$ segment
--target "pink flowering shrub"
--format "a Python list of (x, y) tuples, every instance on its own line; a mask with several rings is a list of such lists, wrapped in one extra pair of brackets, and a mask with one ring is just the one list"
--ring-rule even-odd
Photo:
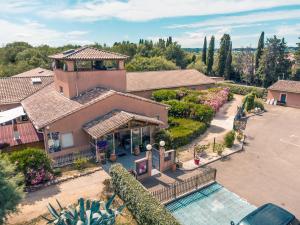
[(18, 171), (23, 173), (25, 178), (25, 181), (26, 185), (34, 185), (46, 182), (52, 179), (53, 179), (53, 171), (51, 165), (51, 161), (47, 154), (43, 150), (39, 149), (32, 148), (29, 148), (14, 152), (10, 155), (10, 158), (11, 162), (15, 164)]
[(212, 107), (216, 113), (228, 100), (229, 90), (229, 88), (216, 88), (218, 89), (213, 89), (209, 90), (202, 101), (203, 104)]

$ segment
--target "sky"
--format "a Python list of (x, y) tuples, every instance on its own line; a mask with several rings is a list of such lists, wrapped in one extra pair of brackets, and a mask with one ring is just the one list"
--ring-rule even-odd
[(231, 35), (234, 48), (243, 47), (256, 47), (261, 31), (265, 31), (267, 37), (277, 36), (286, 40), (288, 46), (295, 46), (300, 36), (300, 0), (0, 0), (0, 46), (15, 41), (25, 41), (35, 46), (45, 44), (53, 46), (60, 46), (66, 44), (88, 45), (96, 42), (102, 44), (111, 45), (115, 42), (126, 40), (137, 43), (140, 38), (156, 40), (170, 36), (185, 48), (197, 48), (202, 47), (205, 35), (209, 38), (215, 34), (217, 47), (221, 37), (225, 32)]

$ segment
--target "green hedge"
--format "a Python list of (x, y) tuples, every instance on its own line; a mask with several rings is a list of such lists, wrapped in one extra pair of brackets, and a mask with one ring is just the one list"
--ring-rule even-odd
[(133, 215), (138, 223), (142, 225), (180, 225), (180, 223), (174, 218), (170, 212), (165, 208), (141, 185), (124, 167), (119, 164), (114, 164), (110, 170), (111, 180), (116, 193), (125, 203), (127, 207)]
[(230, 131), (227, 133), (226, 134), (224, 138), (224, 143), (227, 148), (231, 148), (233, 146), (235, 138), (235, 133), (234, 131)]
[(182, 101), (174, 100), (170, 100), (168, 101), (164, 101), (165, 104), (170, 105), (169, 112), (169, 116), (178, 117), (188, 118), (190, 115), (190, 103)]
[(257, 97), (262, 98), (266, 95), (267, 91), (267, 89), (253, 86), (249, 86), (236, 84), (224, 82), (223, 83), (219, 83), (216, 85), (223, 87), (228, 87), (232, 93), (242, 95), (246, 95), (252, 92), (256, 94)]
[(169, 125), (170, 127), (166, 130), (161, 130), (155, 134), (154, 138), (156, 142), (160, 142), (158, 141), (163, 140), (166, 142), (166, 147), (175, 149), (179, 147), (183, 146), (189, 143), (194, 139), (205, 132), (207, 128), (207, 126), (205, 123), (197, 121), (191, 119), (179, 118), (170, 117), (169, 120)]
[(154, 99), (154, 100), (159, 102), (164, 101), (173, 100), (171, 99), (176, 99), (177, 95), (177, 92), (174, 90), (163, 89), (155, 91), (152, 94), (152, 99)]
[(170, 100), (168, 101), (164, 101), (164, 103), (170, 105), (169, 114), (169, 116), (173, 117), (188, 118), (203, 122), (207, 124), (209, 124), (213, 118), (214, 115), (214, 111), (210, 106), (188, 102), (175, 100)]

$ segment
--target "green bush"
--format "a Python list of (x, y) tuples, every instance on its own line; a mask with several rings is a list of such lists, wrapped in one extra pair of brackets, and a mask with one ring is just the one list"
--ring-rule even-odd
[(78, 170), (84, 170), (82, 169), (86, 168), (88, 160), (85, 158), (77, 158), (74, 163), (75, 168)]
[(264, 104), (262, 100), (261, 99), (257, 99), (257, 97), (254, 101), (254, 108), (261, 108), (259, 109), (264, 110)]
[(123, 166), (119, 164), (115, 164), (110, 168), (110, 172), (112, 183), (116, 193), (125, 203), (130, 212), (132, 213), (138, 223), (138, 224), (149, 225), (180, 225), (180, 224), (165, 207), (158, 202), (142, 185), (142, 184), (135, 179)]
[(156, 101), (160, 102), (162, 101), (166, 101), (174, 99), (176, 99), (177, 95), (176, 91), (175, 90), (161, 89), (163, 90), (158, 90), (153, 92), (152, 94), (152, 98)]
[(234, 99), (234, 96), (232, 92), (229, 92), (228, 97), (228, 101), (230, 101)]
[(162, 102), (169, 105), (170, 105), (169, 114), (169, 116), (178, 117), (188, 118), (190, 114), (190, 104), (186, 102), (175, 100), (171, 100), (167, 101)]
[(253, 109), (254, 109), (254, 105), (255, 97), (256, 97), (254, 92), (251, 93), (246, 95), (243, 100), (243, 104), (245, 105), (245, 109), (248, 113), (249, 112)]
[(267, 89), (253, 86), (249, 86), (236, 84), (225, 82), (221, 83), (219, 83), (216, 85), (223, 87), (227, 87), (229, 88), (231, 93), (236, 94), (242, 95), (246, 95), (252, 92), (254, 92), (255, 93), (257, 97), (262, 98), (266, 95), (267, 91)]
[(18, 171), (23, 173), (25, 177), (26, 184), (28, 185), (32, 185), (41, 183), (46, 181), (52, 179), (52, 175), (51, 160), (43, 150), (32, 148), (29, 148), (15, 152), (13, 152), (10, 156), (10, 158), (11, 162), (15, 163)]
[(175, 149), (181, 146), (185, 145), (189, 143), (194, 139), (205, 132), (207, 128), (207, 126), (205, 123), (189, 119), (179, 118), (171, 118), (173, 117), (169, 118), (170, 122), (170, 124), (177, 124), (175, 125), (170, 125), (170, 127), (167, 132), (169, 133), (170, 137), (171, 147)]
[[(163, 129), (159, 130), (159, 131), (155, 133), (154, 137), (155, 143), (160, 143), (158, 142), (162, 140), (165, 141), (165, 147), (168, 149), (172, 148), (172, 143), (170, 134), (168, 130)], [(170, 123), (169, 124), (171, 127)]]
[(233, 131), (231, 131), (227, 133), (226, 134), (224, 138), (224, 143), (227, 148), (231, 148), (233, 146), (235, 138), (235, 132)]
[(209, 106), (208, 105), (194, 104), (191, 103), (190, 105), (190, 109), (191, 113), (190, 114), (190, 118), (195, 119), (195, 120), (203, 122), (207, 124), (211, 124), (210, 123), (213, 118), (214, 114), (214, 110)]

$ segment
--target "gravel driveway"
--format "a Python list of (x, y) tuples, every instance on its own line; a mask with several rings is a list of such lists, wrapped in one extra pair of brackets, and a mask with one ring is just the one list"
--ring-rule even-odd
[(248, 137), (244, 152), (238, 153), (231, 156), (228, 160), (216, 162), (210, 165), (218, 169), (217, 178), (218, 182), (256, 206), (269, 202), (272, 202), (282, 206), (290, 211), (300, 218), (300, 109), (288, 108), (277, 106), (271, 106), (267, 105), (267, 112), (260, 116), (254, 116), (249, 119), (247, 124), (246, 133)]
[(73, 180), (67, 181), (57, 185), (53, 185), (35, 192), (29, 193), (23, 201), (19, 208), (20, 212), (17, 214), (12, 215), (9, 219), (9, 223), (12, 224), (19, 223), (31, 220), (39, 216), (48, 212), (47, 206), (49, 202), (50, 203), (57, 207), (55, 199), (59, 200), (62, 206), (67, 206), (71, 204), (76, 203), (80, 197), (92, 199), (98, 199), (103, 187), (102, 181), (110, 176), (103, 170), (101, 170), (89, 175), (77, 178)]

